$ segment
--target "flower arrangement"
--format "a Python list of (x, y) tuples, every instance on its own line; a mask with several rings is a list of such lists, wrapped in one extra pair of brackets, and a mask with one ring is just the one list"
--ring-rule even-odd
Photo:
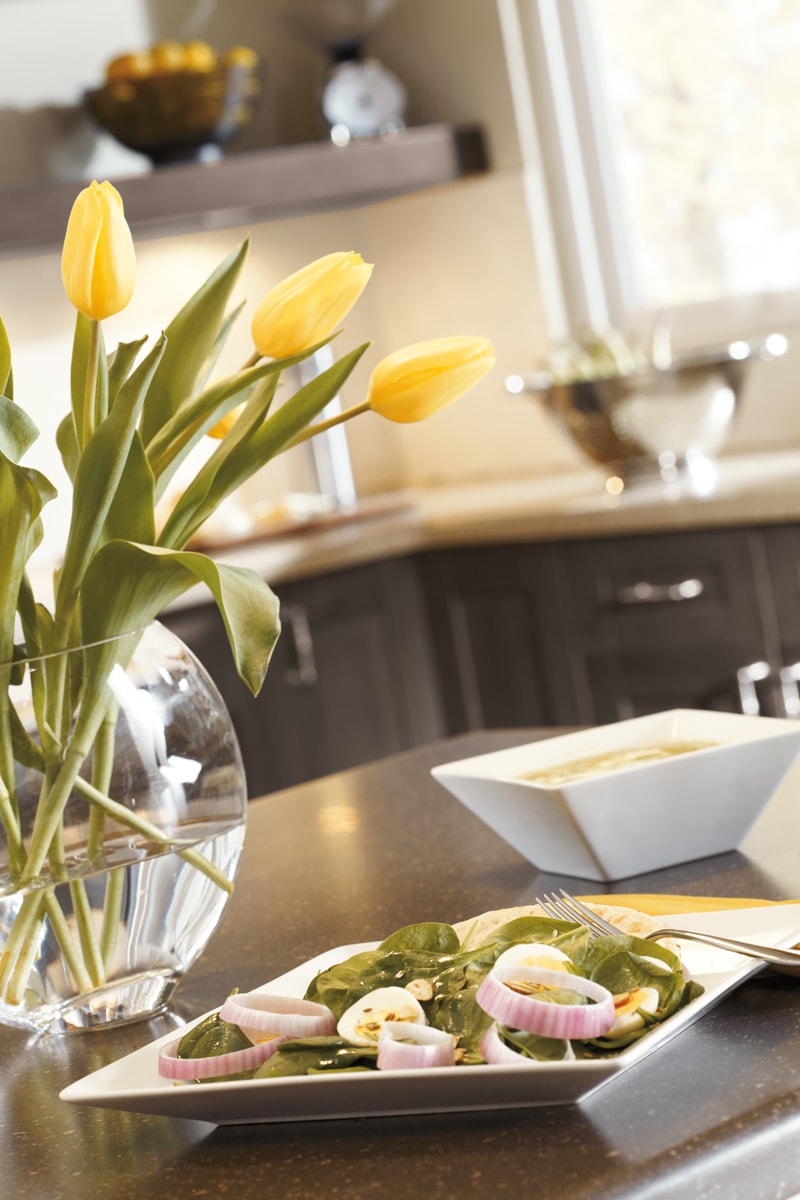
[[(52, 612), (34, 595), (27, 567), (42, 534), (42, 512), (56, 491), (44, 475), (22, 461), (39, 433), (14, 396), (11, 348), (0, 322), (0, 548), (0, 816), (7, 860), (0, 863), (0, 895), (24, 893), (11, 927), (0, 931), (0, 1002), (13, 1005), (23, 999), (26, 975), (45, 918), (56, 928), (78, 991), (101, 985), (104, 970), (89, 919), (81, 917), (80, 879), (71, 878), (59, 834), (66, 805), (77, 796), (89, 812), (87, 856), (102, 855), (104, 822), (112, 818), (143, 837), (164, 838), (136, 813), (106, 796), (103, 783), (114, 744), (107, 737), (109, 699), (103, 685), (113, 667), (131, 653), (137, 634), (170, 603), (199, 581), (207, 586), (220, 610), (238, 673), (254, 694), (262, 685), (280, 626), (278, 600), (257, 573), (223, 564), (185, 547), (219, 504), (272, 458), (337, 422), (370, 411), (396, 423), (424, 419), (475, 385), (495, 362), (490, 344), (482, 337), (457, 337), (424, 342), (388, 355), (372, 371), (363, 402), (328, 419), (319, 416), (354, 370), (368, 346), (360, 345), (277, 405), (276, 394), (284, 372), (328, 343), (369, 282), (372, 269), (356, 252), (331, 253), (278, 284), (258, 305), (252, 319), (253, 354), (238, 372), (212, 380), (215, 363), (239, 310), (226, 311), (248, 247), (246, 240), (232, 251), (148, 349), (144, 339), (106, 350), (101, 322), (126, 307), (135, 288), (135, 251), (120, 195), (111, 184), (94, 182), (77, 196), (68, 222), (62, 256), (62, 277), (67, 297), (77, 311), (71, 366), (71, 408), (56, 430), (58, 447), (72, 486), (71, 521), (61, 564), (55, 573)], [(26, 659), (59, 654), (82, 646), (82, 669), (77, 682), (55, 667), (37, 684), (35, 737), (20, 728), (9, 695)], [(217, 443), (161, 523), (155, 514), (168, 485), (194, 448), (209, 434)], [(30, 829), (22, 822), (16, 790), (18, 764), (35, 765), (42, 783)], [(60, 918), (50, 884), (69, 878), (76, 933)], [(192, 863), (226, 889), (231, 883), (197, 854)]]

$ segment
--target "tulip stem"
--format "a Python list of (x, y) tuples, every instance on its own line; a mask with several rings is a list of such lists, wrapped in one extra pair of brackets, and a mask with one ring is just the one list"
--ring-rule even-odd
[(96, 419), (96, 397), (99, 363), (99, 321), (91, 319), (89, 323), (90, 331), (90, 336), (82, 415), (82, 447), (86, 446), (94, 430)]
[(371, 406), (367, 400), (363, 402), (306, 428), (287, 444), (286, 449), (290, 449), (337, 425), (349, 420), (353, 417), (369, 410)]
[(263, 357), (258, 350), (254, 350), (250, 357), (247, 360), (240, 369), (243, 371), (251, 368), (257, 365), (261, 361)]

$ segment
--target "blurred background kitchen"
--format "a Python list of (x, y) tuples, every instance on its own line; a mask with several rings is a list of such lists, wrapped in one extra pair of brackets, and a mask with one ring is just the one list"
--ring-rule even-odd
[[(352, 248), (377, 265), (368, 292), (347, 320), (346, 344), (375, 343), (342, 398), (354, 403), (382, 354), (418, 339), (461, 333), (485, 334), (496, 346), (498, 365), (480, 387), (429, 422), (400, 428), (367, 416), (346, 427), (346, 464), (359, 505), (423, 496), (425, 519), (373, 529), (258, 561), (285, 599), (286, 686), (311, 689), (324, 677), (319, 658), (303, 661), (310, 609), (282, 581), (372, 563), (411, 570), (405, 614), (426, 594), (423, 635), (413, 628), (429, 700), (389, 654), (350, 711), (367, 724), (382, 706), (389, 726), (404, 687), (407, 713), (372, 742), (360, 727), (346, 751), (336, 729), (316, 773), (477, 725), (588, 722), (679, 704), (752, 709), (765, 679), (772, 679), (770, 709), (784, 714), (798, 693), (793, 676), (782, 696), (778, 673), (798, 656), (782, 644), (765, 578), (787, 554), (775, 543), (772, 560), (750, 530), (706, 579), (708, 528), (794, 521), (800, 508), (800, 407), (797, 402), (800, 300), (800, 0), (440, 0), (115, 0), (112, 16), (106, 0), (0, 0), (0, 311), (13, 343), (16, 395), (45, 432), (35, 460), (56, 482), (64, 481), (51, 436), (66, 409), (73, 316), (60, 285), (60, 243), (71, 199), (84, 179), (112, 177), (126, 199), (137, 242), (139, 280), (131, 306), (106, 324), (107, 343), (156, 333), (241, 237), (253, 244), (236, 296), (248, 302), (219, 367), (237, 367), (250, 355), (249, 315), (268, 287), (317, 256)], [(259, 93), (241, 127), (196, 149), (195, 162), (153, 166), (155, 153), (132, 152), (100, 124), (85, 95), (102, 87), (114, 59), (161, 43), (201, 41), (220, 53), (252, 51)], [(587, 444), (601, 392), (568, 388), (560, 412), (546, 384), (641, 370), (655, 360), (656, 382), (622, 399), (614, 439), (641, 415), (660, 414), (632, 468)], [(293, 497), (327, 491), (302, 448), (272, 465), (247, 487), (220, 538), (245, 536)], [(727, 365), (692, 409), (658, 395), (685, 357), (710, 352)], [(617, 619), (638, 607), (662, 621), (669, 608), (687, 613), (671, 647), (663, 627), (637, 626), (627, 662)], [(524, 559), (481, 558), (470, 543), (527, 542)], [(257, 775), (261, 789), (313, 774), (301, 748), (287, 776)], [(52, 509), (43, 553), (58, 556), (65, 512)], [(728, 641), (693, 683), (691, 673), (723, 627)], [(474, 557), (459, 563), (423, 552), (457, 543)], [(384, 611), (383, 648), (398, 636), (393, 600)], [(428, 138), (424, 172), (407, 152), (414, 137)], [(677, 548), (651, 535), (693, 527)], [(596, 597), (598, 612), (570, 610), (575, 595)], [(642, 667), (641, 648), (658, 644), (666, 658)], [(467, 595), (478, 576), (495, 588), (494, 598)], [(336, 704), (336, 687), (316, 704), (320, 723)], [(315, 724), (301, 705), (285, 734)], [(784, 590), (791, 613), (800, 607), (794, 575)], [(348, 645), (334, 621), (328, 646)], [(338, 612), (352, 613), (352, 597), (341, 597)], [(419, 559), (381, 562), (419, 550)]]
[[(539, 403), (507, 392), (505, 378), (542, 370), (560, 339), (611, 326), (647, 337), (655, 313), (671, 314), (673, 344), (710, 346), (732, 338), (757, 338), (797, 322), (800, 275), (800, 121), (794, 65), (800, 33), (800, 4), (765, 0), (756, 13), (748, 3), (642, 0), (632, 8), (619, 0), (537, 3), (532, 0), (294, 0), (117, 0), (112, 19), (103, 0), (2, 0), (0, 22), (5, 64), (0, 83), (0, 185), (17, 190), (94, 177), (121, 178), (152, 167), (149, 158), (124, 149), (88, 112), (83, 93), (102, 84), (109, 60), (165, 40), (203, 40), (221, 52), (243, 45), (257, 52), (260, 93), (253, 116), (222, 150), (227, 157), (328, 139), (321, 98), (332, 60), (326, 34), (337, 27), (362, 33), (362, 57), (377, 59), (405, 88), (404, 120), (410, 128), (443, 122), (482, 131), (488, 170), (392, 199), (331, 211), (323, 196), (310, 195), (303, 214), (264, 221), (258, 210), (212, 212), (165, 236), (138, 238), (139, 282), (132, 306), (108, 325), (107, 342), (157, 330), (239, 237), (251, 234), (253, 246), (239, 292), (252, 306), (272, 283), (320, 253), (351, 247), (378, 265), (368, 296), (350, 318), (347, 338), (375, 340), (369, 363), (396, 346), (438, 334), (480, 331), (495, 342), (499, 366), (482, 388), (432, 422), (403, 431), (369, 420), (347, 428), (353, 476), (359, 497), (409, 487), (550, 475), (585, 469), (588, 459)], [(57, 247), (5, 246), (0, 273), (0, 308), (14, 346), (18, 396), (47, 430), (64, 410), (72, 315), (59, 286)], [(800, 443), (800, 411), (795, 401), (796, 355), (753, 368), (724, 455), (783, 449)], [(304, 486), (304, 464), (287, 462), (253, 485), (260, 499)], [(238, 365), (249, 353), (248, 318), (235, 331), (223, 365)], [(597, 70), (583, 75), (587, 53)]]

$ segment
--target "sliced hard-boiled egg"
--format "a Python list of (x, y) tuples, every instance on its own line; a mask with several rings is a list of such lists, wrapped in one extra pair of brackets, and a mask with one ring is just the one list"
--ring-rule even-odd
[(614, 996), (615, 1023), (605, 1036), (609, 1038), (615, 1038), (635, 1031), (643, 1027), (644, 1022), (641, 1012), (653, 1015), (657, 1012), (659, 1001), (659, 994), (656, 989), (648, 987), (640, 987)]
[(518, 966), (535, 967), (541, 967), (550, 970), (570, 971), (572, 963), (566, 954), (552, 945), (536, 943), (530, 944), (519, 944), (512, 946), (501, 954), (496, 961), (496, 967)]
[(337, 1025), (337, 1033), (346, 1041), (360, 1045), (370, 1045), (377, 1044), (381, 1028), (386, 1021), (427, 1024), (424, 1011), (414, 996), (405, 988), (394, 986), (372, 990), (344, 1012)]

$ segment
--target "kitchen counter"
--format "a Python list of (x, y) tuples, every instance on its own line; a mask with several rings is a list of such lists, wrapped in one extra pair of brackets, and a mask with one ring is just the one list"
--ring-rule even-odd
[[(135, 1200), (234, 1195), (241, 1200), (309, 1200), (389, 1194), (395, 1198), (526, 1197), (534, 1190), (549, 1200), (707, 1200), (712, 1196), (752, 1200), (787, 1200), (800, 1190), (800, 987), (798, 980), (766, 972), (749, 979), (693, 1025), (579, 1106), (219, 1127), (191, 1121), (74, 1106), (58, 1099), (60, 1088), (214, 1006), (233, 985), (247, 991), (331, 947), (382, 936), (406, 924), (426, 919), (459, 920), (493, 908), (530, 903), (544, 889), (599, 890), (578, 881), (543, 875), (460, 805), (429, 774), (435, 764), (531, 740), (536, 730), (497, 731), (443, 741), (253, 801), (237, 887), (209, 947), (177, 990), (174, 1014), (142, 1024), (31, 1042), (23, 1032), (0, 1027), (0, 1151), (3, 1163), (3, 1195), (16, 1200)], [(625, 881), (612, 892), (783, 899), (796, 896), (800, 777), (793, 769), (742, 847), (734, 852)]]
[[(229, 564), (251, 568), (273, 584), (317, 576), (369, 563), (449, 546), (597, 538), (682, 530), (800, 522), (800, 451), (720, 459), (711, 491), (702, 491), (708, 480), (693, 489), (641, 480), (615, 496), (605, 488), (606, 472), (593, 466), (558, 475), (412, 489), (365, 497), (354, 507), (291, 520), (282, 515), (241, 530), (241, 514), (226, 527), (221, 510), (209, 522), (193, 547)], [(37, 595), (46, 600), (52, 586), (52, 563), (39, 555), (30, 574)], [(178, 608), (195, 603), (204, 593), (200, 586), (184, 594), (172, 607)]]
[(381, 497), (368, 497), (352, 511), (340, 511), (292, 525), (264, 523), (244, 537), (233, 537), (227, 542), (218, 524), (207, 548), (221, 560), (255, 569), (273, 583), (317, 575), (382, 559), (453, 545), (602, 537), (685, 529), (793, 522), (800, 519), (800, 452), (720, 459), (712, 491), (703, 495), (702, 483), (695, 490), (643, 480), (616, 496), (605, 489), (605, 472), (592, 467), (571, 473), (504, 482), (490, 482), (412, 490)]

